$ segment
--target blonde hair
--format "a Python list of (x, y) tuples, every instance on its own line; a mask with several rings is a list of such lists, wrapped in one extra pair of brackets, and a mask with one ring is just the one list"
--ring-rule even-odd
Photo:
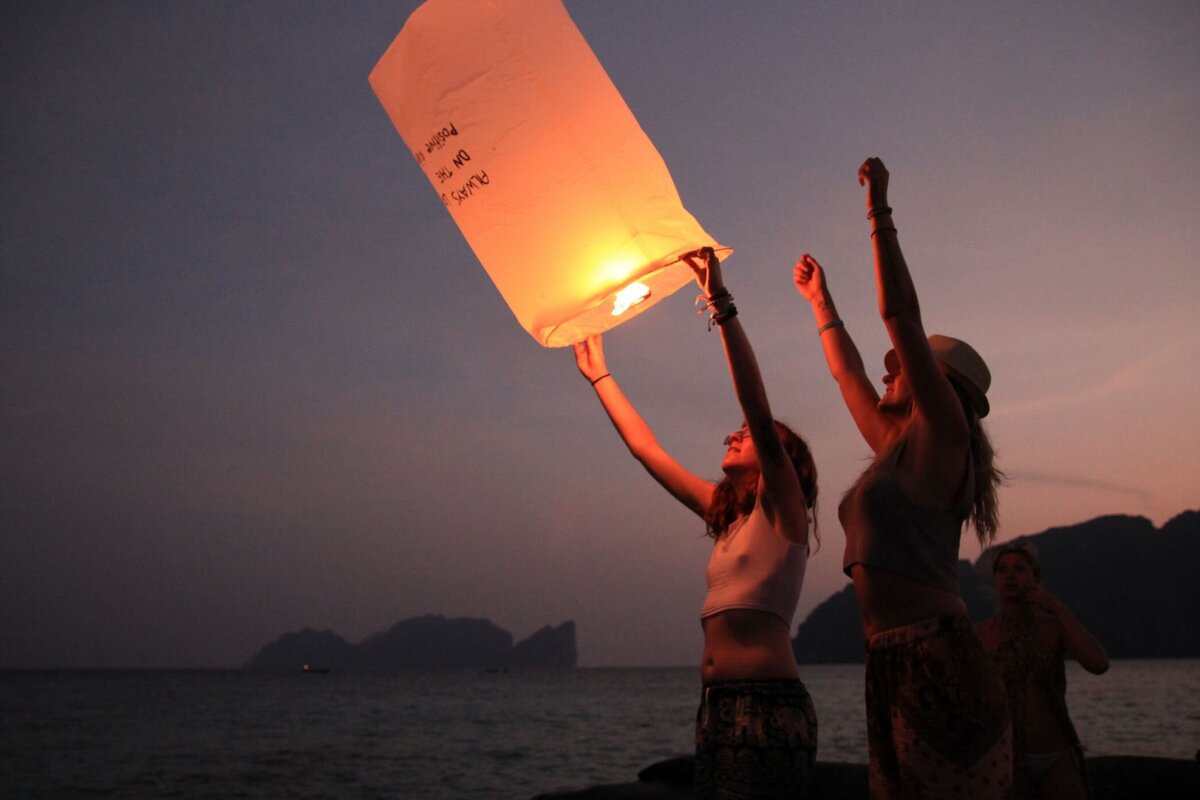
[(996, 454), (985, 429), (968, 396), (952, 375), (948, 375), (951, 384), (960, 400), (968, 421), (972, 464), (974, 472), (974, 496), (966, 522), (973, 526), (978, 540), (982, 546), (988, 546), (995, 538), (999, 529), (998, 487), (1004, 482), (1006, 476), (995, 464)]

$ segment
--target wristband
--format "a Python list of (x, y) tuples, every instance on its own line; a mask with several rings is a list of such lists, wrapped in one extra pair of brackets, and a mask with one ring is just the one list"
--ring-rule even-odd
[(825, 331), (835, 328), (844, 327), (844, 322), (840, 319), (835, 319), (821, 326), (818, 330), (818, 334), (819, 338)]

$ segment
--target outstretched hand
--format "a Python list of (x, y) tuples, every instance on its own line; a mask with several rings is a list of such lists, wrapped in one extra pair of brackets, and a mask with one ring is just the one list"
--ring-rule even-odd
[(574, 343), (573, 348), (577, 366), (584, 377), (593, 383), (608, 372), (603, 351), (601, 334), (592, 334), (582, 341)]
[(799, 260), (793, 269), (793, 281), (799, 294), (811, 303), (817, 302), (823, 297), (825, 290), (825, 279), (823, 269), (816, 259), (806, 252)]
[(707, 296), (711, 297), (724, 289), (719, 260), (711, 247), (704, 247), (699, 250), (684, 254), (680, 257), (694, 272), (698, 285)]
[(888, 205), (887, 197), (888, 191), (889, 172), (881, 160), (877, 157), (870, 157), (860, 167), (858, 171), (858, 181), (860, 185), (868, 187), (867, 202), (868, 210), (885, 207)]

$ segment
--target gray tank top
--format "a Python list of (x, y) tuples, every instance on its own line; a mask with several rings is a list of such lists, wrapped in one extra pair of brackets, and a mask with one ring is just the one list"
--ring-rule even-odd
[(896, 467), (908, 442), (902, 439), (894, 448), (873, 463), (846, 494), (837, 510), (846, 537), (843, 570), (848, 575), (855, 564), (886, 570), (954, 594), (960, 594), (957, 572), (959, 542), (964, 523), (971, 509), (974, 493), (973, 463), (968, 459), (967, 473), (957, 499), (950, 507), (942, 509), (927, 508), (915, 504), (906, 496), (897, 479)]

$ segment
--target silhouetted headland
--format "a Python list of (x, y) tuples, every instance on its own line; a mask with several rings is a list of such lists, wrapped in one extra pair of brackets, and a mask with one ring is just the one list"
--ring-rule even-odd
[[(1111, 658), (1200, 658), (1200, 628), (1194, 624), (1195, 609), (1200, 608), (1200, 586), (1195, 565), (1200, 563), (1200, 510), (1182, 512), (1157, 530), (1147, 518), (1121, 515), (1105, 516), (1071, 526), (1054, 528), (1026, 538), (1036, 546), (1049, 589), (1103, 642)], [(792, 645), (799, 663), (862, 663), (864, 656), (861, 624), (852, 584), (816, 607), (799, 627)], [(969, 561), (959, 562), (959, 585), (971, 619), (979, 621), (995, 614), (988, 576), (983, 580)], [(1128, 602), (1136, 592), (1137, 603)]]
[(542, 668), (574, 668), (577, 657), (574, 621), (568, 620), (557, 627), (545, 626), (527, 639), (514, 643), (512, 634), (486, 619), (464, 618), (449, 619), (440, 615), (427, 615), (400, 621), (386, 631), (370, 636), (355, 646), (333, 632), (306, 629), (286, 634), (264, 647), (245, 664), (246, 670), (295, 671), (308, 665), (321, 671), (377, 671)]

